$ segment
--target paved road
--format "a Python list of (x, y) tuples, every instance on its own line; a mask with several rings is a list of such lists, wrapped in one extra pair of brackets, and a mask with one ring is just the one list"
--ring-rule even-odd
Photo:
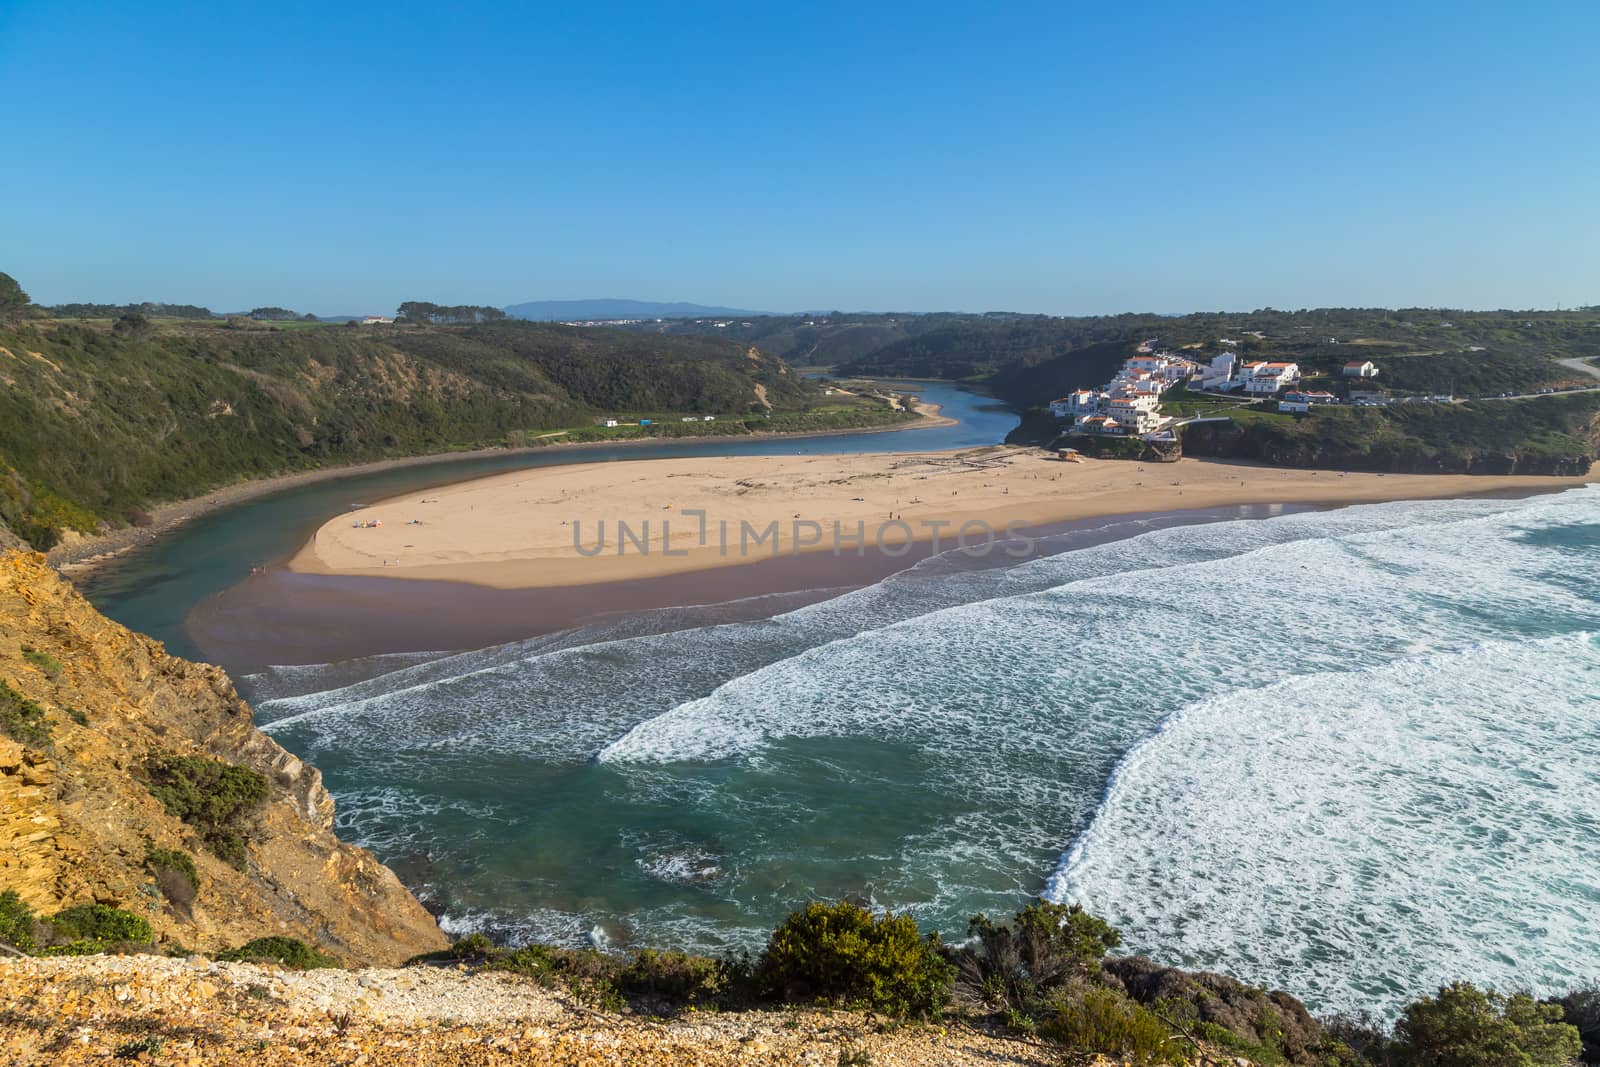
[(1600, 368), (1582, 357), (1557, 361), (1561, 365), (1596, 378), (1600, 380)]

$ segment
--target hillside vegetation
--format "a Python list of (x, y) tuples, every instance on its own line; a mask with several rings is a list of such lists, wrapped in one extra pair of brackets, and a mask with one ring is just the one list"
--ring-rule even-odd
[(1180, 430), (1184, 454), (1261, 461), (1283, 466), (1424, 473), (1576, 475), (1588, 471), (1600, 446), (1600, 392), (1507, 401), (1483, 401), (1464, 404), (1408, 404), (1379, 409), (1317, 408), (1310, 416), (1293, 417), (1246, 410), (1234, 412), (1232, 423), (1199, 423)]
[[(152, 320), (133, 313), (114, 320), (63, 320), (15, 315), (0, 320), (0, 519), (37, 548), (48, 548), (68, 532), (139, 521), (150, 503), (188, 497), (236, 480), (353, 462), (536, 440), (538, 431), (590, 431), (603, 416), (627, 412), (660, 416), (715, 415), (702, 431), (750, 432), (742, 418), (820, 429), (894, 420), (887, 407), (844, 412), (782, 362), (744, 343), (717, 338), (657, 336), (509, 321), (456, 326), (410, 325), (379, 328), (306, 324), (278, 327), (248, 321)], [(672, 433), (693, 428), (672, 417)]]

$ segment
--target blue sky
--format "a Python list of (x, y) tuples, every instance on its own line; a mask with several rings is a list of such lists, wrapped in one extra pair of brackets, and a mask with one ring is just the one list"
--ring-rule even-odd
[(233, 309), (271, 303), (327, 314), (385, 311), (404, 299), (480, 303), (613, 296), (775, 309), (1020, 310), (1063, 314), (1359, 304), (1542, 307), (1600, 302), (1600, 4), (1308, 3), (655, 5), (166, 3), (0, 0), (0, 145), (0, 265), (42, 302), (169, 300)]

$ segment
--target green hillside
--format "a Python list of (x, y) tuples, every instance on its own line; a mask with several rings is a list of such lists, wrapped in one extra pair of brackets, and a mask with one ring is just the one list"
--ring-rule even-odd
[[(241, 479), (367, 460), (527, 441), (531, 431), (567, 429), (590, 436), (602, 415), (626, 413), (717, 415), (705, 432), (748, 432), (753, 425), (847, 426), (894, 419), (888, 408), (842, 412), (783, 362), (743, 344), (722, 339), (661, 336), (518, 322), (454, 326), (311, 326), (289, 329), (259, 323), (169, 319), (57, 320), (13, 310), (0, 330), (0, 517), (37, 547), (51, 546), (67, 528), (85, 531), (138, 519), (140, 510), (155, 502), (183, 498)], [(661, 429), (678, 435), (696, 428), (682, 423)]]
[(1183, 451), (1186, 455), (1252, 460), (1295, 467), (1429, 473), (1577, 475), (1587, 471), (1600, 449), (1600, 393), (1589, 393), (1460, 404), (1410, 404), (1374, 409), (1339, 407), (1317, 408), (1308, 416), (1279, 415), (1255, 410), (1236, 412), (1232, 422), (1195, 424), (1181, 430)]

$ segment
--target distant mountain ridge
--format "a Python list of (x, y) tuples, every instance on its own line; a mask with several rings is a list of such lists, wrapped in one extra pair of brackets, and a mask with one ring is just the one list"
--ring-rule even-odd
[(535, 321), (606, 320), (612, 319), (653, 318), (750, 317), (768, 316), (774, 313), (681, 302), (656, 302), (609, 298), (572, 300), (534, 301), (505, 306), (505, 313), (516, 318)]

